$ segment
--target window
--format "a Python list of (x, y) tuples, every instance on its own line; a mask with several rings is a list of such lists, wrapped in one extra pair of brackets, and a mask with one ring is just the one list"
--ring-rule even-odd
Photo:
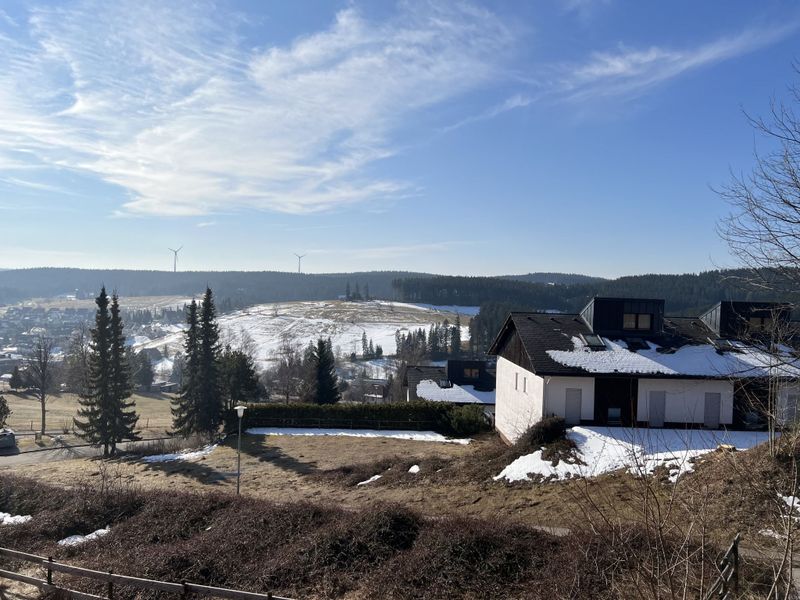
[(476, 368), (465, 368), (463, 372), (464, 379), (478, 379), (480, 375), (480, 370)]
[(519, 373), (515, 373), (515, 390), (518, 390), (519, 388)]
[(752, 316), (748, 319), (750, 330), (755, 331), (763, 331), (769, 329), (771, 324), (771, 319), (768, 317), (764, 317)]
[(608, 415), (608, 424), (617, 424), (621, 423), (622, 416), (621, 409), (617, 407), (609, 407), (607, 415)]
[(523, 392), (526, 393), (527, 393), (527, 377), (524, 377), (523, 380)]
[(593, 334), (582, 334), (583, 339), (587, 347), (591, 350), (605, 350), (606, 348), (605, 343), (599, 335)]
[(649, 313), (624, 313), (623, 318), (623, 329), (628, 330), (647, 331), (651, 330), (652, 324), (652, 315)]

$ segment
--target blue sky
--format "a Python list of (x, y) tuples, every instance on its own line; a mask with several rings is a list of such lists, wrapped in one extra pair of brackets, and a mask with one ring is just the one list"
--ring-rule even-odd
[(690, 272), (734, 264), (714, 228), (728, 207), (711, 189), (752, 166), (754, 149), (769, 150), (747, 124), (743, 111), (760, 116), (798, 80), (791, 63), (799, 57), (800, 9), (790, 2), (639, 2), (572, 0), (529, 2), (270, 2), (250, 1), (120, 2), (11, 0), (0, 3), (0, 267), (66, 266), (168, 269), (172, 259), (167, 248), (183, 245), (180, 269), (294, 270), (300, 252), (307, 272), (394, 269), (460, 274), (498, 274), (557, 270), (608, 276), (653, 272)]

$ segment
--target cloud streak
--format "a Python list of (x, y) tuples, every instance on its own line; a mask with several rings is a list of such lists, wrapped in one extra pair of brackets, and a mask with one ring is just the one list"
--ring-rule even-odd
[(562, 67), (562, 73), (555, 85), (555, 93), (572, 101), (582, 101), (602, 98), (639, 95), (662, 83), (691, 71), (706, 67), (747, 54), (780, 41), (798, 29), (797, 22), (766, 29), (749, 29), (735, 36), (724, 37), (696, 47), (683, 50), (654, 46), (644, 49), (637, 49), (621, 46), (617, 51), (593, 53), (589, 60), (581, 64)]
[(169, 3), (80, 1), (54, 7), (33, 9), (22, 34), (0, 29), (0, 162), (88, 172), (122, 188), (127, 196), (117, 212), (124, 215), (195, 216), (242, 210), (263, 210), (303, 214), (402, 196), (409, 187), (406, 182), (371, 175), (371, 166), (395, 153), (394, 138), (416, 114), (485, 85), (496, 77), (496, 66), (514, 42), (514, 36), (493, 13), (467, 5), (401, 5), (396, 15), (380, 22), (367, 20), (355, 7), (340, 11), (327, 29), (295, 39), (287, 45), (252, 49), (243, 45), (230, 15), (220, 15), (213, 4), (201, 2), (172, 8)]

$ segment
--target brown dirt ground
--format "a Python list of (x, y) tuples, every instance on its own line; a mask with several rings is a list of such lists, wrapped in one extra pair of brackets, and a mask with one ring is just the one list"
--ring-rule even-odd
[[(385, 503), (401, 504), (431, 516), (455, 515), (510, 520), (537, 526), (569, 527), (584, 521), (578, 500), (597, 486), (602, 486), (601, 503), (613, 503), (615, 513), (622, 513), (638, 494), (636, 483), (626, 476), (610, 475), (594, 481), (506, 484), (492, 481), (491, 475), (498, 473), (506, 448), (491, 434), (476, 439), (468, 446), (374, 438), (265, 436), (243, 436), (241, 493), (279, 502), (324, 501), (355, 509)], [(111, 467), (115, 475), (146, 488), (163, 488), (187, 490), (236, 490), (236, 443), (233, 438), (201, 460), (150, 464), (128, 459), (114, 460)], [(73, 485), (76, 481), (99, 476), (101, 462), (97, 459), (78, 459), (14, 468), (15, 473), (63, 485)], [(384, 479), (360, 487), (354, 484), (376, 474), (382, 474)], [(407, 472), (411, 464), (420, 464), (421, 472), (415, 476)], [(480, 468), (482, 460), (489, 464)]]

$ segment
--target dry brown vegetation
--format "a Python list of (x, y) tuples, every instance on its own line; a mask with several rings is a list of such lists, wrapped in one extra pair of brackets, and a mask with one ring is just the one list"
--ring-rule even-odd
[[(695, 597), (703, 583), (702, 572), (710, 573), (712, 552), (686, 546), (679, 540), (664, 539), (661, 546), (681, 555), (687, 550), (699, 557), (678, 573), (654, 572), (648, 547), (653, 541), (645, 529), (634, 527), (577, 532), (559, 538), (522, 525), (454, 517), (431, 519), (406, 508), (386, 505), (362, 512), (306, 503), (279, 504), (223, 493), (197, 494), (138, 491), (107, 470), (93, 483), (64, 489), (8, 475), (0, 477), (0, 510), (34, 515), (29, 523), (4, 529), (4, 544), (92, 568), (166, 580), (183, 580), (260, 591), (270, 590), (297, 597), (344, 598), (547, 598), (610, 598), (651, 597), (647, 587), (668, 598), (670, 587), (686, 584), (688, 597)], [(57, 547), (56, 540), (71, 534), (83, 534), (111, 524), (111, 533), (97, 541), (73, 548)], [(102, 593), (103, 589), (83, 580), (69, 583), (88, 592)], [(116, 598), (134, 598), (133, 591), (118, 589)]]

